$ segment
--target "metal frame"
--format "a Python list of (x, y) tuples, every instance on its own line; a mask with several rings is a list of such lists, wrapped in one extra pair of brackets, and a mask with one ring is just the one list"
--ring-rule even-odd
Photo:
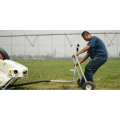
[[(28, 40), (29, 44), (33, 46), (33, 48), (36, 42), (37, 38), (39, 38), (39, 36), (51, 36), (51, 44), (52, 54), (53, 52), (52, 37), (53, 36), (61, 35), (65, 35), (71, 47), (72, 47), (75, 40), (76, 40), (77, 34), (78, 36), (78, 42), (79, 40), (79, 35), (83, 34), (80, 32), (76, 33), (63, 33), (49, 34), (38, 34), (40, 33), (36, 34), (28, 34), (14, 35), (0, 35), (0, 37), (11, 37), (11, 60), (12, 58), (12, 37), (24, 37)], [(91, 34), (104, 34), (105, 35), (104, 39), (104, 43), (106, 39), (107, 44), (108, 48), (110, 45), (113, 45), (113, 41), (116, 36), (117, 36), (117, 56), (119, 56), (118, 49), (118, 34), (120, 34), (120, 31), (116, 31), (118, 32), (91, 32)], [(71, 42), (67, 35), (76, 35), (75, 39), (74, 39), (73, 43)], [(31, 42), (28, 37), (29, 36), (36, 36), (34, 40)], [(109, 38), (107, 34), (115, 34), (115, 35), (112, 39), (112, 40)], [(107, 38), (110, 42), (109, 44), (107, 40)], [(66, 55), (66, 49), (65, 51), (65, 57)], [(38, 48), (39, 50), (39, 45)], [(40, 54), (39, 51), (38, 53)], [(25, 52), (26, 54), (26, 51)]]
[[(74, 60), (74, 56), (73, 58), (75, 66), (76, 66), (76, 63), (78, 63), (78, 65), (84, 78), (86, 83), (87, 81), (87, 80), (83, 72), (82, 68), (76, 55), (75, 56), (76, 61)], [(78, 70), (79, 69), (77, 69), (80, 80), (81, 80), (80, 74)]]
[[(26, 76), (22, 78), (12, 78), (6, 83), (6, 85), (2, 87), (1, 87), (1, 90), (5, 90), (7, 87), (10, 86), (10, 88), (15, 86), (13, 85), (18, 79), (24, 79), (24, 78), (27, 78), (28, 76)], [(13, 83), (11, 84), (12, 81)], [(14, 80), (15, 80), (15, 81)], [(14, 81), (14, 82), (13, 81)]]
[(77, 62), (78, 64), (78, 65), (83, 76), (85, 80), (86, 83), (87, 81), (87, 80), (83, 72), (82, 68), (76, 55), (73, 57), (74, 66), (75, 64), (74, 69), (71, 69), (69, 70), (74, 72), (73, 76), (73, 80), (72, 81), (68, 81), (56, 80), (50, 80), (50, 82), (64, 82), (68, 83), (75, 82), (75, 79), (76, 69), (79, 76), (79, 77), (81, 81), (81, 77), (78, 69), (76, 65)]
[[(58, 35), (81, 35), (83, 33), (59, 33), (57, 34), (29, 34), (15, 35), (0, 35), (0, 37), (16, 37), (29, 36), (45, 36)], [(93, 32), (90, 34), (120, 34), (120, 32)]]
[(5, 90), (10, 84), (14, 79), (13, 77), (5, 86), (0, 89)]

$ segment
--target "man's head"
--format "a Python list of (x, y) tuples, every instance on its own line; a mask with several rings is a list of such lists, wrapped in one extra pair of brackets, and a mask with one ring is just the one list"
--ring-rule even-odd
[(90, 33), (88, 31), (84, 31), (82, 34), (82, 38), (83, 37), (85, 41), (89, 41), (89, 40), (91, 37)]

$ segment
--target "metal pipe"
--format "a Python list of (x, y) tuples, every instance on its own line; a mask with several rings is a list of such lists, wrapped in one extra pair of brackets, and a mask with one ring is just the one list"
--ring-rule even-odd
[(75, 81), (70, 81), (58, 80), (50, 80), (50, 82), (54, 82), (63, 83), (73, 83)]
[(14, 79), (13, 77), (2, 89), (3, 90), (5, 90), (8, 86)]
[(12, 34), (11, 36), (11, 61), (12, 59)]
[(117, 36), (117, 57), (119, 57), (118, 52), (118, 33)]
[(24, 35), (24, 39), (25, 49), (25, 58), (23, 59), (26, 59), (26, 40)]
[(64, 34), (64, 45), (65, 55), (65, 59), (66, 57), (66, 36)]
[(40, 56), (39, 47), (39, 35), (38, 38), (38, 56), (40, 60)]
[(52, 34), (51, 37), (51, 53), (52, 59), (54, 57), (53, 52), (53, 45)]
[[(79, 35), (77, 34), (81, 35), (83, 33), (62, 33), (58, 34), (38, 34), (40, 35), (36, 34), (32, 34), (20, 35), (12, 35), (12, 37), (16, 37), (29, 36), (45, 36), (58, 35)], [(95, 33), (90, 33), (93, 34), (120, 34), (120, 32), (97, 32)], [(0, 37), (11, 37), (11, 35), (0, 35)]]
[(76, 55), (75, 54), (76, 61), (77, 61), (82, 74), (84, 78), (85, 82), (87, 82), (87, 80), (83, 72), (82, 68)]

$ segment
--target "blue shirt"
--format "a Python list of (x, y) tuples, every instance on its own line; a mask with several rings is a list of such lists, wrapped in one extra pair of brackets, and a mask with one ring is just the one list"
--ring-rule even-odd
[(91, 59), (98, 57), (99, 58), (108, 58), (108, 55), (107, 50), (105, 45), (101, 39), (95, 36), (91, 36), (91, 37), (87, 45), (92, 47), (89, 48), (91, 49), (88, 49), (87, 53), (88, 52)]

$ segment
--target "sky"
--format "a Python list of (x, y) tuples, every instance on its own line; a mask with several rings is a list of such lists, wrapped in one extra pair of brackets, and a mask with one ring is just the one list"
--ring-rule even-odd
[[(87, 42), (80, 36), (82, 35), (68, 35), (69, 40), (73, 43), (73, 46), (71, 47), (68, 40), (66, 36), (62, 35), (59, 35), (55, 36), (39, 36), (36, 41), (33, 48), (30, 44), (26, 37), (0, 37), (0, 43), (2, 48), (10, 55), (12, 54), (12, 55), (16, 54), (17, 55), (21, 54), (24, 55), (33, 55), (31, 56), (38, 55), (45, 55), (49, 54), (50, 55), (56, 51), (56, 57), (71, 56), (76, 52), (76, 48), (77, 44), (80, 44), (79, 51), (87, 45)], [(80, 33), (84, 31), (85, 30), (0, 30), (0, 35), (12, 35), (31, 34), (46, 34), (63, 33)], [(114, 45), (107, 46), (110, 42), (110, 41), (107, 37), (107, 41), (106, 42), (104, 34), (93, 34), (91, 35), (96, 36), (100, 38), (105, 44), (107, 48), (108, 52), (110, 56), (118, 56), (118, 55), (120, 51), (119, 47), (120, 45), (119, 38), (120, 40), (120, 35), (118, 35), (118, 41), (116, 36), (113, 41)], [(89, 31), (91, 33), (96, 32), (94, 33), (101, 32), (118, 32), (115, 30), (86, 30)], [(37, 36), (28, 36), (28, 39), (32, 42), (35, 38)], [(108, 37), (112, 40), (114, 36), (114, 34), (108, 34)], [(84, 54), (80, 55), (82, 57), (87, 53), (82, 53)], [(11, 38), (12, 40), (12, 45), (11, 42)]]

